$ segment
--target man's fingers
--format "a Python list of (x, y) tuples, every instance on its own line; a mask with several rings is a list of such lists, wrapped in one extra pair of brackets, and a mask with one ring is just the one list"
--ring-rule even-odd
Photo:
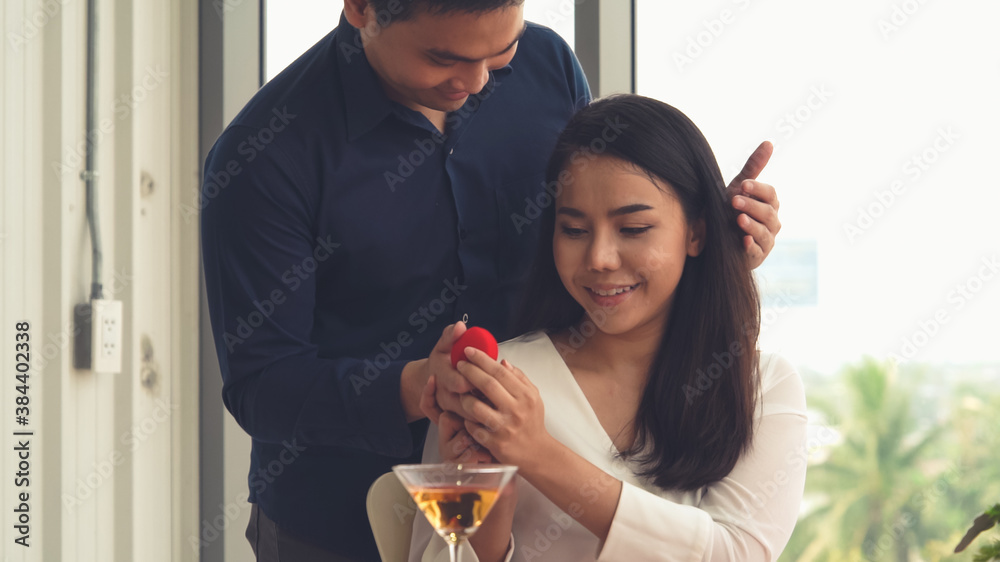
[(464, 426), (464, 419), (459, 415), (453, 412), (445, 411), (440, 416), (438, 426), (439, 435), (449, 440), (453, 438), (455, 434), (461, 430)]
[(438, 424), (442, 411), (438, 405), (436, 397), (436, 389), (435, 378), (432, 374), (428, 380), (421, 395), (420, 404), (420, 409), (433, 423)]
[(773, 145), (768, 141), (763, 141), (750, 156), (740, 172), (732, 181), (729, 185), (729, 192), (732, 194), (739, 192), (741, 183), (745, 180), (755, 180), (767, 164), (773, 152)]
[(744, 180), (740, 185), (740, 191), (735, 195), (742, 195), (770, 205), (775, 211), (779, 211), (780, 205), (775, 188), (772, 185), (755, 180)]
[(454, 324), (449, 325), (444, 328), (440, 337), (434, 348), (434, 352), (450, 354), (452, 345), (467, 329), (464, 322), (459, 321)]
[(754, 269), (760, 265), (773, 248), (775, 242), (774, 237), (765, 226), (751, 219), (745, 214), (740, 214), (737, 219), (739, 226), (748, 234), (744, 236), (743, 243), (749, 259), (751, 269)]
[(456, 393), (460, 394), (469, 392), (473, 390), (473, 385), (456, 370), (451, 368), (450, 363), (445, 371), (437, 374), (437, 385), (439, 389), (451, 393)]
[(436, 396), (438, 407), (445, 412), (456, 412), (461, 410), (461, 404), (460, 400), (461, 394), (445, 391), (439, 385)]
[[(733, 198), (732, 203), (733, 207), (749, 216), (753, 220), (763, 225), (772, 235), (776, 235), (781, 227), (776, 207), (769, 203), (749, 197), (739, 195)], [(753, 233), (748, 231), (748, 235)]]

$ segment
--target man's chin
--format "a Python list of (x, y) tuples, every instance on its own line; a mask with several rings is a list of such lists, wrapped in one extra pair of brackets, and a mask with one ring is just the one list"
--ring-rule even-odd
[(448, 113), (456, 111), (462, 107), (463, 107), (468, 97), (468, 95), (460, 100), (446, 100), (440, 99), (429, 102), (426, 106), (434, 110)]

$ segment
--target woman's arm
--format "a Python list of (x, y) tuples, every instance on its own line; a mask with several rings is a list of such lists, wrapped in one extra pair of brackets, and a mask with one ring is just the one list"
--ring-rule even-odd
[(519, 473), (547, 497), (604, 542), (598, 560), (691, 560), (775, 560), (787, 542), (797, 518), (804, 482), (806, 462), (805, 437), (805, 400), (800, 378), (787, 362), (777, 360), (768, 365), (770, 388), (765, 388), (761, 419), (755, 432), (753, 449), (741, 459), (730, 475), (705, 489), (698, 506), (678, 504), (611, 477), (550, 436), (544, 427), (544, 413), (538, 391), (518, 369), (470, 352), (470, 362), (459, 365), (459, 371), (492, 402), (493, 407), (471, 396), (463, 397), (463, 408), (480, 423), (466, 421), (468, 433), (502, 462), (519, 465)]
[[(425, 446), (424, 463), (452, 463), (475, 464), (497, 462), (487, 450), (478, 445), (468, 434), (464, 427), (464, 420), (455, 413), (441, 410), (436, 400), (436, 378), (431, 376), (420, 398), (419, 408), (435, 425), (429, 430)], [(517, 487), (514, 479), (502, 492), (482, 525), (468, 540), (475, 553), (474, 562), (501, 562), (507, 560), (511, 551), (511, 528), (517, 500)], [(445, 542), (433, 536), (426, 542), (431, 527), (427, 522), (418, 520), (414, 526), (414, 535), (421, 540), (411, 542), (411, 553), (418, 542), (428, 545), (421, 560), (448, 560)], [(428, 455), (430, 449), (436, 449), (436, 455)], [(467, 553), (462, 560), (469, 560)]]

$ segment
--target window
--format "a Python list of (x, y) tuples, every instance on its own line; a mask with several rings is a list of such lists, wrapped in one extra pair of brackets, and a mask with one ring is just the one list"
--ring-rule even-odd
[[(264, 58), (266, 80), (270, 80), (294, 60), (337, 26), (343, 7), (343, 3), (327, 0), (273, 0), (265, 3), (266, 37)], [(524, 16), (526, 20), (542, 24), (555, 30), (572, 46), (574, 42), (574, 21), (575, 5), (574, 0), (532, 0), (524, 5)]]
[[(764, 309), (762, 347), (785, 355), (801, 368), (822, 429), (826, 423), (840, 432), (837, 439), (816, 441), (834, 461), (848, 452), (836, 442), (868, 431), (874, 447), (899, 457), (870, 458), (886, 474), (864, 493), (836, 486), (872, 486), (866, 472), (838, 481), (820, 467), (810, 473), (806, 510), (837, 505), (846, 510), (833, 530), (818, 516), (800, 525), (784, 558), (793, 559), (812, 547), (821, 559), (904, 559), (910, 554), (932, 560), (953, 548), (975, 516), (1000, 499), (997, 442), (983, 423), (996, 423), (1000, 377), (1000, 240), (993, 226), (1000, 194), (991, 164), (999, 149), (1000, 49), (992, 25), (1000, 16), (1000, 4), (993, 2), (944, 3), (909, 0), (822, 2), (728, 0), (707, 4), (637, 0), (637, 92), (677, 106), (694, 120), (712, 144), (726, 177), (733, 177), (759, 140), (773, 140), (776, 152), (761, 179), (777, 187), (783, 224), (778, 246), (758, 275), (769, 306)], [(878, 428), (894, 419), (902, 424), (893, 438)], [(902, 452), (925, 439), (929, 441), (910, 458)], [(859, 395), (876, 398), (866, 414)], [(881, 360), (891, 357), (901, 360), (897, 371)], [(856, 504), (834, 504), (854, 494), (858, 492)], [(867, 354), (878, 364), (861, 363)]]

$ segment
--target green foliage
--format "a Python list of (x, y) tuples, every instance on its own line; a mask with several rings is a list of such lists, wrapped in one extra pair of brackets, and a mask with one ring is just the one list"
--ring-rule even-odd
[[(995, 394), (995, 385), (984, 385), (976, 377), (917, 366), (898, 371), (894, 366), (867, 358), (847, 368), (835, 380), (810, 380), (809, 407), (840, 435), (840, 441), (823, 452), (807, 473), (805, 504), (808, 511), (801, 519), (781, 559), (798, 561), (873, 560), (897, 561), (961, 559), (949, 554), (959, 529), (967, 523), (967, 515), (986, 494), (1000, 493), (1000, 441), (995, 428), (1000, 426), (1000, 394)], [(977, 384), (960, 385), (951, 393), (954, 380), (975, 379)]]

